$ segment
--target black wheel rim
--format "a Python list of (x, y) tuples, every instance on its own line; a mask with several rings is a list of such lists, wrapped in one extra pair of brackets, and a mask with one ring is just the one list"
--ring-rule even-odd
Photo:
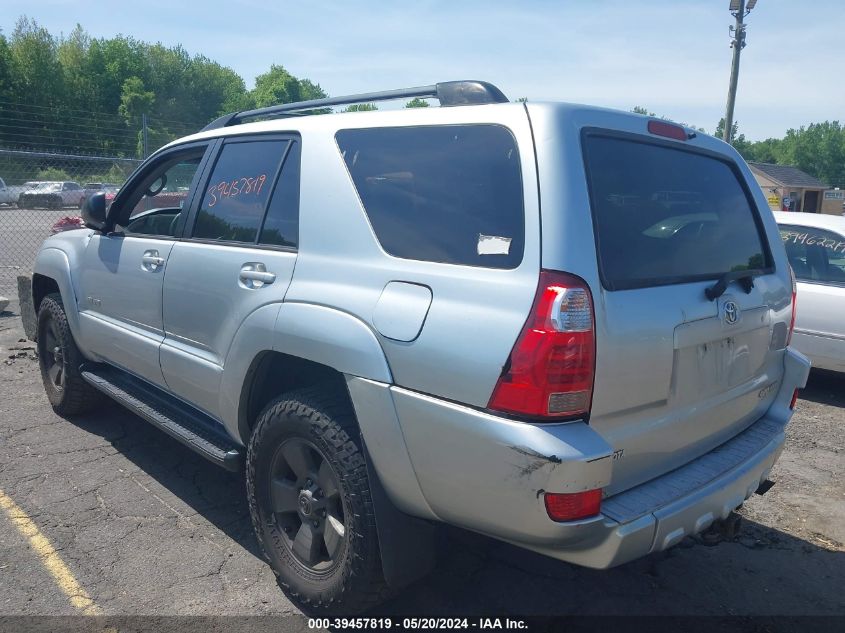
[(46, 374), (52, 385), (58, 390), (63, 389), (65, 380), (65, 360), (57, 329), (54, 321), (51, 317), (47, 323), (44, 333), (44, 340), (43, 361)]
[(275, 454), (270, 474), (270, 502), (273, 515), (283, 535), (283, 542), (298, 562), (314, 573), (329, 572), (338, 564), (345, 550), (347, 529), (340, 487), (336, 475), (322, 452), (311, 442), (298, 438), (291, 438), (280, 445)]

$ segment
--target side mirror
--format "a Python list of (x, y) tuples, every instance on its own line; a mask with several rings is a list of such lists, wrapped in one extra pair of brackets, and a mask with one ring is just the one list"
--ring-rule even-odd
[(102, 230), (106, 223), (106, 204), (104, 192), (98, 192), (89, 196), (84, 203), (81, 212), (82, 217), (86, 227), (98, 230)]

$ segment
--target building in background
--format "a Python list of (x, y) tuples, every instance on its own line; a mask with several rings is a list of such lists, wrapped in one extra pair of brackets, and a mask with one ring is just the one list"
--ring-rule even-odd
[(838, 189), (831, 189), (821, 181), (794, 166), (755, 162), (748, 163), (755, 178), (762, 189), (772, 210), (841, 215), (843, 211), (843, 202), (845, 202), (845, 192)]

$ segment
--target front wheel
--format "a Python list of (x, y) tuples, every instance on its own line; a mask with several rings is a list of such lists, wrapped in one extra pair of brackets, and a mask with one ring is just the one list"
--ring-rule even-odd
[(385, 598), (387, 593), (382, 573), (376, 527), (365, 462), (355, 421), (344, 398), (327, 390), (307, 389), (285, 395), (270, 403), (259, 418), (248, 447), (247, 460), (247, 491), (252, 521), (263, 552), (287, 592), (311, 612), (351, 613), (363, 611)]
[(74, 341), (59, 294), (51, 294), (44, 298), (39, 306), (37, 328), (37, 349), (40, 368), (45, 391), (54, 410), (61, 415), (75, 415), (90, 410), (101, 400), (100, 393), (82, 379), (80, 371), (82, 356)]

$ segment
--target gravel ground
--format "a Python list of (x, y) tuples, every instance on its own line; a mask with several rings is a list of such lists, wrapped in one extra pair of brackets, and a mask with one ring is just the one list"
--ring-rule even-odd
[[(259, 557), (248, 515), (241, 477), (223, 472), (117, 405), (109, 405), (96, 414), (68, 421), (55, 416), (44, 397), (32, 343), (24, 341), (19, 319), (8, 312), (0, 317), (0, 489), (29, 515), (100, 610), (110, 615), (254, 615), (289, 614), (299, 624), (298, 612), (277, 586), (273, 574)], [(733, 541), (710, 546), (691, 538), (672, 550), (605, 572), (578, 568), (457, 530), (447, 530), (438, 569), (381, 608), (379, 614), (418, 615), (478, 614), (483, 615), (578, 614), (845, 615), (845, 457), (845, 376), (813, 373), (790, 428), (787, 447), (771, 478), (777, 483), (769, 493), (746, 502), (742, 533)], [(0, 511), (0, 616), (73, 614), (75, 610), (26, 541)]]

